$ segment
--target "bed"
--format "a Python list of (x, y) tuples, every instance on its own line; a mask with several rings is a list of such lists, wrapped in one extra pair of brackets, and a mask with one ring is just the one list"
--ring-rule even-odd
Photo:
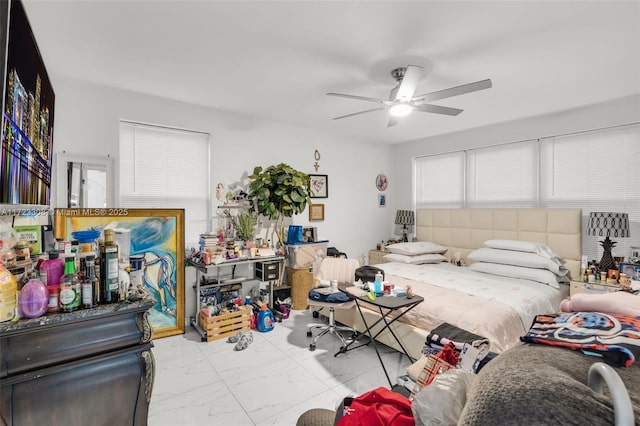
[[(393, 262), (376, 265), (385, 271), (385, 279), (399, 286), (411, 285), (426, 300), (415, 311), (408, 314), (392, 326), (412, 356), (418, 358), (428, 333), (439, 324), (446, 322), (490, 339), (492, 352), (502, 352), (516, 345), (536, 314), (556, 312), (560, 301), (569, 294), (569, 285), (563, 285), (556, 289), (526, 280), (509, 279), (476, 272), (447, 263), (432, 265), (403, 265)], [(420, 209), (416, 213), (416, 233), (418, 241), (429, 241), (447, 247), (445, 255), (449, 259), (457, 254), (464, 260), (474, 250), (482, 247), (485, 241), (495, 239), (529, 241), (545, 244), (564, 260), (568, 278), (579, 276), (581, 251), (582, 215), (581, 209)], [(336, 313), (337, 321), (363, 331), (365, 326), (356, 310), (343, 310)], [(384, 333), (377, 340), (399, 350), (392, 336)], [(373, 311), (363, 310), (369, 324), (380, 315)], [(510, 292), (517, 293), (516, 297), (509, 297)], [(475, 280), (475, 286), (468, 285)]]

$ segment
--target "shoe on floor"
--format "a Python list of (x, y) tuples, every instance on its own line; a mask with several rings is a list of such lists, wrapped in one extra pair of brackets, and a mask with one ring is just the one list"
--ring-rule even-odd
[(249, 344), (253, 342), (253, 337), (252, 332), (247, 332), (242, 334), (241, 335), (240, 340), (237, 342), (234, 348), (234, 351), (239, 351), (243, 350), (247, 348)]
[(228, 336), (227, 343), (235, 343), (239, 342), (242, 336), (242, 332), (238, 332), (238, 333), (229, 337)]

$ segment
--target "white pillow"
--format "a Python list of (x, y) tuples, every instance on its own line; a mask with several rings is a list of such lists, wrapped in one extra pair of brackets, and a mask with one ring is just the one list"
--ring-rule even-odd
[(475, 271), (513, 278), (516, 278), (530, 280), (542, 283), (550, 286), (559, 290), (561, 282), (564, 284), (569, 283), (569, 279), (563, 276), (559, 276), (545, 269), (530, 268), (510, 265), (482, 262), (477, 262), (470, 265), (469, 268)]
[(561, 260), (561, 257), (553, 252), (548, 246), (542, 243), (532, 242), (528, 241), (510, 240), (492, 239), (484, 242), (484, 245), (490, 248), (510, 250), (520, 251), (534, 253), (549, 259), (556, 259)]
[(400, 243), (392, 244), (386, 247), (386, 250), (392, 253), (398, 254), (409, 255), (413, 255), (433, 253), (444, 253), (447, 249), (437, 244), (430, 242), (406, 242)]
[(391, 253), (393, 254), (387, 254), (383, 256), (384, 259), (391, 262), (398, 262), (410, 264), (417, 264), (438, 263), (447, 261), (446, 257), (439, 254), (425, 254), (412, 256), (397, 254)]
[(474, 261), (487, 262), (535, 268), (547, 269), (558, 275), (566, 275), (569, 271), (562, 266), (560, 261), (556, 259), (549, 259), (534, 253), (488, 248), (481, 248), (469, 253), (468, 258)]

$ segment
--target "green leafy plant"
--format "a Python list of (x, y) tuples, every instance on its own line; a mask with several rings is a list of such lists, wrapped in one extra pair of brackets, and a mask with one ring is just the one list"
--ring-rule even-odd
[(245, 241), (249, 241), (254, 238), (258, 221), (258, 215), (251, 209), (239, 212), (237, 215), (231, 215), (229, 211), (224, 212), (225, 216), (229, 219), (239, 238)]
[(291, 217), (304, 211), (308, 203), (311, 203), (310, 196), (310, 179), (308, 175), (294, 169), (288, 165), (283, 163), (270, 166), (265, 169), (259, 166), (254, 168), (253, 174), (249, 176), (250, 184), (249, 198), (254, 199), (256, 203), (257, 212), (271, 220), (275, 220), (275, 231), (280, 242), (284, 245), (284, 229), (283, 222), (285, 217)]

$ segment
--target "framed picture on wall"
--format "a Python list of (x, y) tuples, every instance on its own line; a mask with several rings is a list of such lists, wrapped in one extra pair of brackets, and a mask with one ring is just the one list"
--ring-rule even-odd
[(385, 207), (386, 205), (386, 194), (379, 194), (378, 197), (378, 206), (381, 207)]
[(324, 175), (310, 174), (310, 188), (312, 192), (312, 195), (310, 195), (310, 198), (328, 198), (328, 176)]
[(129, 231), (130, 239), (129, 251), (131, 255), (142, 255), (144, 259), (143, 284), (156, 300), (155, 306), (148, 311), (154, 339), (184, 333), (184, 245), (184, 209), (95, 209), (91, 208), (81, 209), (64, 209), (56, 208), (54, 212), (55, 218), (55, 237), (64, 240), (71, 240), (73, 231), (93, 229), (102, 231), (107, 226)]
[(324, 204), (311, 204), (309, 207), (309, 221), (323, 221), (325, 216), (324, 211)]
[(626, 274), (629, 279), (633, 280), (640, 281), (640, 265), (638, 264), (624, 263), (620, 263), (619, 270), (620, 273), (622, 273)]

